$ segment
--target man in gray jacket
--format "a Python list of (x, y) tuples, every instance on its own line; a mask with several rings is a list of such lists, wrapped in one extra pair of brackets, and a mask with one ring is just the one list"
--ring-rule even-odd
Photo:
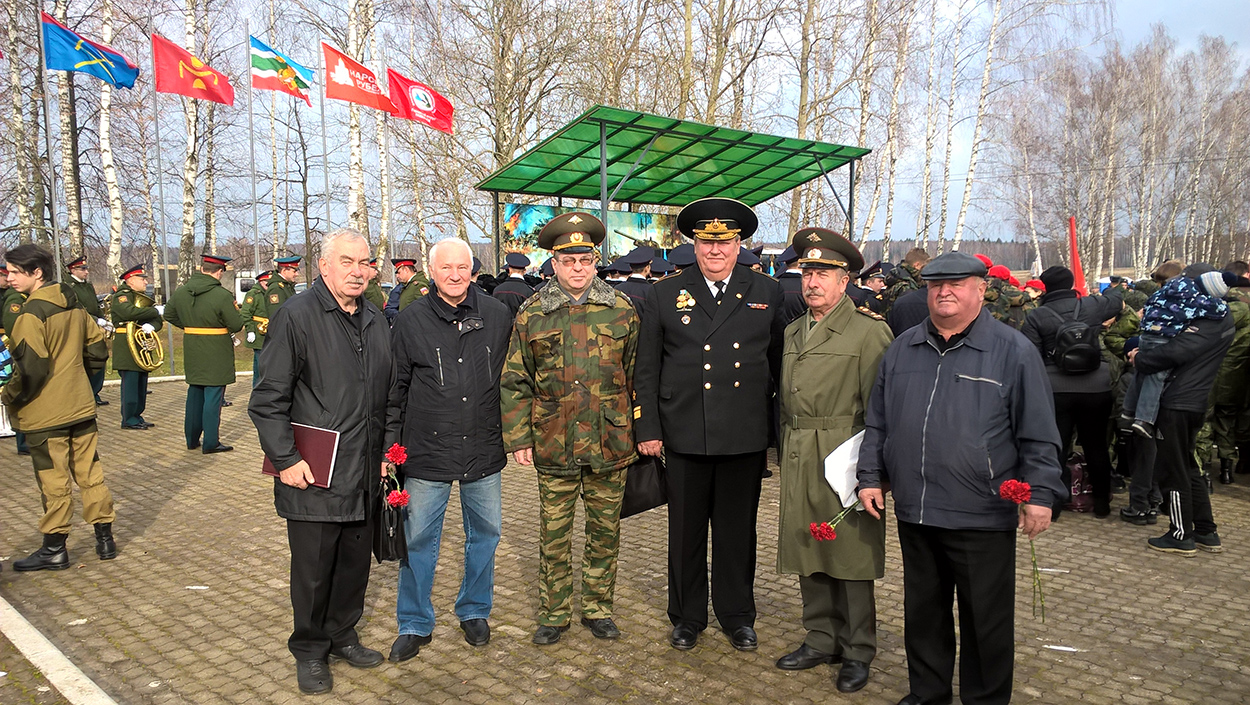
[[(930, 262), (921, 275), (927, 284), (929, 319), (901, 334), (887, 350), (868, 404), (865, 435), (858, 463), (859, 497), (872, 516), (884, 509), (883, 491), (892, 489), (904, 570), (905, 643), (911, 692), (898, 705), (920, 705), (951, 702), (955, 641), (952, 592), (958, 596), (962, 652), (960, 676), (962, 702), (1010, 703), (1012, 693), (1016, 528), (1032, 539), (1050, 526), (1052, 506), (1067, 497), (1060, 480), (1059, 439), (1047, 375), (1039, 351), (1019, 332), (994, 320), (982, 307), (987, 269), (977, 258), (953, 251)], [(999, 486), (1010, 478), (1031, 484), (1031, 500), (1019, 507), (998, 496)]]

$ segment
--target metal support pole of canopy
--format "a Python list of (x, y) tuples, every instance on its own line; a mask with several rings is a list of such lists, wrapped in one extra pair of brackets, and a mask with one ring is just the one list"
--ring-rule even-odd
[(854, 233), (854, 220), (855, 210), (854, 206), (855, 192), (855, 182), (856, 164), (858, 160), (851, 160), (849, 163), (849, 185), (847, 217), (848, 225), (847, 229), (848, 233), (848, 240)]
[[(600, 121), (599, 125), (600, 129), (600, 181), (601, 219), (606, 229), (607, 225), (607, 215), (609, 204), (609, 197), (607, 177), (607, 162), (606, 141), (607, 127), (605, 123)], [(609, 255), (606, 245), (602, 256), (606, 259)]]

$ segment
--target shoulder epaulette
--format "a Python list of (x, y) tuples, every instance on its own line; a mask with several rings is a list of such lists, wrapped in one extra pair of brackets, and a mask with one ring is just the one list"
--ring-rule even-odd
[(878, 321), (886, 321), (885, 317), (863, 306), (858, 306), (855, 310), (859, 313)]

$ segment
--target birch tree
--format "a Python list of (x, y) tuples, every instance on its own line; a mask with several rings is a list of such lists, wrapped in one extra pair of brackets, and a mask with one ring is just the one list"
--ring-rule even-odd
[[(124, 208), (113, 158), (111, 128), (112, 104), (112, 85), (103, 82), (100, 95), (99, 126), (99, 153), (108, 197), (109, 223), (108, 249), (106, 263), (111, 279), (115, 280), (122, 272), (123, 266), (121, 261), (124, 220)], [(102, 10), (102, 21), (101, 38), (104, 44), (111, 44), (113, 37), (113, 0), (104, 0)]]

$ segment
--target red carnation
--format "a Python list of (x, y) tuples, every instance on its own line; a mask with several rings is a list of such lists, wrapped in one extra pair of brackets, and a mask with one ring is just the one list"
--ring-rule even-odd
[(386, 500), (389, 506), (394, 507), (406, 507), (409, 502), (409, 494), (407, 490), (392, 490), (387, 495)]
[(397, 466), (405, 463), (407, 459), (407, 455), (405, 447), (395, 443), (386, 451), (385, 458), (387, 461)]
[(1003, 482), (1000, 487), (999, 494), (1001, 498), (1012, 502), (1018, 505), (1028, 502), (1031, 498), (1031, 487), (1028, 483), (1013, 479), (1010, 479)]
[(810, 526), (810, 532), (817, 541), (836, 540), (836, 532), (833, 526), (826, 522), (815, 523), (814, 521)]

